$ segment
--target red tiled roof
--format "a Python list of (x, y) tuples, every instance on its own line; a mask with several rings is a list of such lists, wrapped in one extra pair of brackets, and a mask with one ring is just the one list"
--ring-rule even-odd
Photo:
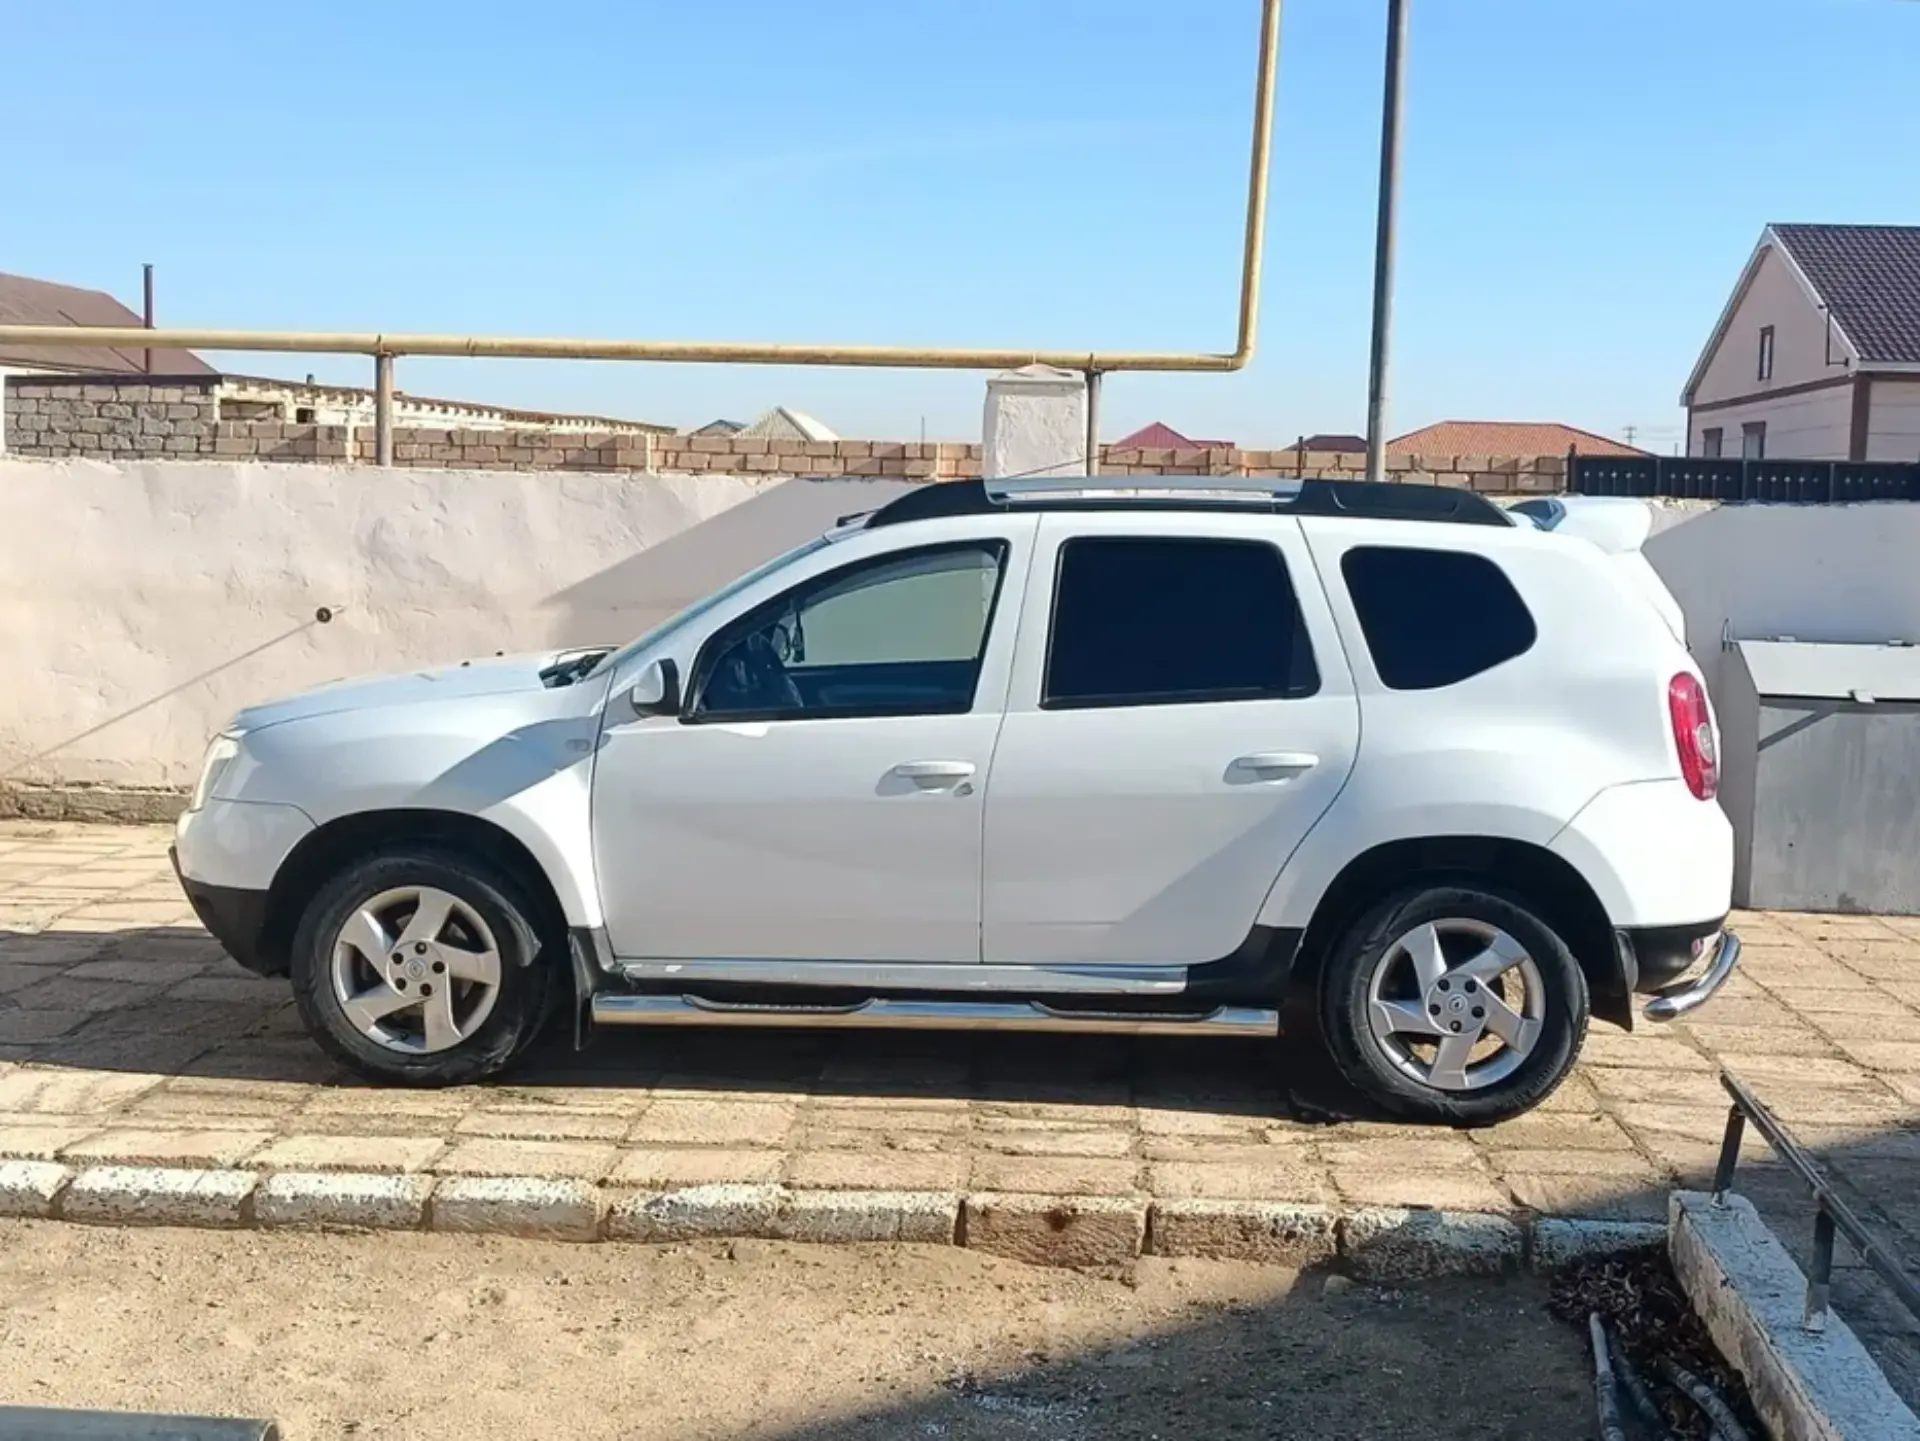
[(1232, 449), (1234, 443), (1227, 440), (1190, 438), (1162, 423), (1157, 421), (1111, 444), (1116, 449), (1146, 448), (1165, 449)]
[[(141, 317), (104, 292), (67, 286), (20, 276), (0, 274), (0, 324), (139, 327)], [(0, 350), (0, 363), (85, 373), (140, 373), (143, 368), (143, 352), (97, 346), (16, 346)], [(188, 350), (162, 348), (152, 351), (152, 374), (171, 376), (213, 376), (219, 372)]]
[(1650, 453), (1578, 428), (1558, 423), (1534, 423), (1499, 421), (1443, 421), (1388, 441), (1388, 454), (1419, 455), (1462, 455), (1504, 458), (1564, 455), (1570, 448), (1583, 455), (1610, 456), (1644, 455)]

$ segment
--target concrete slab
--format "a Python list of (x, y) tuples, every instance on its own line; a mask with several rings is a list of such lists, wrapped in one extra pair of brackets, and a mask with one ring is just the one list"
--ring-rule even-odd
[(1807, 1279), (1746, 1198), (1730, 1194), (1722, 1205), (1703, 1192), (1676, 1192), (1671, 1201), (1669, 1244), (1676, 1274), (1722, 1353), (1741, 1371), (1760, 1417), (1776, 1441), (1920, 1441), (1920, 1420), (1898, 1397), (1849, 1325), (1830, 1312), (1823, 1332), (1808, 1332), (1802, 1324)]

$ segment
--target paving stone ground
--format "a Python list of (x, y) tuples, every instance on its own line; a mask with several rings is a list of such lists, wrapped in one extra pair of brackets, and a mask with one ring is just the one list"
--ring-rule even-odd
[[(1697, 1021), (1627, 1033), (1597, 1025), (1576, 1075), (1538, 1112), (1472, 1133), (1328, 1117), (1325, 1087), (1288, 1077), (1276, 1048), (1241, 1042), (801, 1033), (610, 1033), (583, 1056), (556, 1044), (506, 1083), (431, 1093), (369, 1089), (335, 1069), (304, 1037), (284, 983), (243, 973), (198, 928), (167, 867), (165, 829), (0, 822), (0, 1157), (132, 1165), (580, 1180), (651, 1190), (722, 1183), (781, 1184), (798, 1191), (951, 1191), (1183, 1200), (1233, 1199), (1661, 1220), (1669, 1188), (1707, 1182), (1727, 1111), (1715, 1070), (1725, 1065), (1753, 1085), (1920, 1269), (1920, 919), (1768, 914), (1742, 916), (1743, 970)], [(1920, 1337), (1862, 1272), (1846, 1269), (1836, 1294), (1871, 1341), (1878, 1327), (1889, 1367), (1920, 1391)], [(1792, 1241), (1807, 1231), (1805, 1197), (1751, 1139), (1742, 1184)]]

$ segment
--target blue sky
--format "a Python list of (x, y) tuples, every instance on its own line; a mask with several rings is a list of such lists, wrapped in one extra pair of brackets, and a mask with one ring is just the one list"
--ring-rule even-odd
[[(137, 307), (141, 261), (157, 264), (161, 321), (194, 326), (1133, 349), (1229, 349), (1233, 338), (1257, 6), (1253, 0), (548, 0), (332, 0), (324, 5), (0, 2), (0, 74), (9, 156), (0, 188), (0, 269), (110, 289)], [(1668, 449), (1678, 434), (1677, 391), (1763, 223), (1773, 220), (1920, 223), (1920, 4), (1910, 0), (1412, 0), (1393, 430), (1446, 418), (1561, 419)], [(1252, 445), (1289, 443), (1301, 430), (1359, 430), (1363, 419), (1384, 0), (1288, 0), (1260, 356), (1237, 377), (1119, 376), (1107, 386), (1108, 437), (1151, 419)], [(792, 403), (850, 435), (977, 437), (983, 385), (974, 374), (408, 359), (399, 364), (403, 390), (687, 423)], [(369, 361), (236, 355), (230, 366), (369, 384)]]

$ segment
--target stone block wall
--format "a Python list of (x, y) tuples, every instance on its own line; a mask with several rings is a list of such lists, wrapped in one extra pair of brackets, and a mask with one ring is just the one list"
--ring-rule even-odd
[[(1269, 476), (1332, 479), (1364, 479), (1365, 455), (1340, 452), (1318, 453), (1291, 448), (1278, 450), (1226, 449), (1125, 449), (1103, 446), (1102, 473), (1113, 475), (1156, 475)], [(1563, 455), (1520, 457), (1390, 455), (1386, 463), (1390, 479), (1401, 483), (1449, 485), (1494, 494), (1553, 493), (1564, 489), (1568, 459)]]
[(80, 456), (101, 459), (152, 458), (186, 459), (214, 455), (219, 425), (217, 381), (208, 377), (142, 377), (128, 381), (13, 375), (5, 379), (5, 449), (8, 454), (52, 458)]
[[(191, 459), (373, 463), (376, 445), (372, 427), (221, 418), (218, 378), (131, 377), (113, 380), (15, 375), (6, 380), (6, 450), (13, 455), (38, 458)], [(408, 468), (519, 471), (594, 471), (784, 477), (944, 480), (975, 478), (981, 474), (982, 446), (954, 442), (825, 441), (522, 429), (445, 429), (401, 426), (394, 430), (394, 464)], [(1359, 478), (1365, 457), (1353, 454), (1251, 449), (1147, 449), (1102, 447), (1102, 474)], [(1388, 465), (1394, 481), (1448, 485), (1505, 495), (1558, 492), (1565, 484), (1566, 457), (1393, 456)]]

